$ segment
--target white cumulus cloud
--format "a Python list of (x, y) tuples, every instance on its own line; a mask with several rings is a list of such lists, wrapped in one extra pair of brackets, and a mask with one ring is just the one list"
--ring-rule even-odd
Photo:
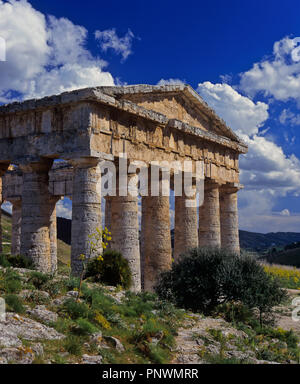
[(156, 84), (160, 86), (166, 85), (170, 85), (185, 84), (185, 82), (179, 79), (175, 78), (171, 78), (167, 79), (162, 79)]
[(292, 126), (295, 126), (300, 125), (300, 114), (296, 114), (288, 109), (283, 109), (279, 117), (279, 120), (281, 124), (288, 124)]
[(272, 56), (258, 63), (255, 63), (252, 68), (241, 75), (240, 87), (247, 94), (252, 97), (261, 92), (265, 95), (281, 101), (287, 101), (290, 99), (294, 99), (300, 104), (300, 62), (298, 57), (299, 51), (299, 38), (292, 38), (286, 37), (281, 40), (276, 42), (273, 47), (273, 52)]
[(116, 32), (115, 28), (102, 31), (99, 30), (95, 31), (95, 37), (99, 42), (101, 48), (105, 53), (108, 49), (112, 49), (116, 54), (120, 54), (125, 61), (132, 52), (132, 43), (135, 36), (129, 28), (127, 32), (123, 37), (119, 37)]
[(15, 94), (13, 90), (21, 98), (41, 97), (47, 95), (84, 87), (102, 85), (114, 85), (114, 80), (111, 74), (103, 70), (106, 64), (103, 60), (92, 55), (86, 48), (86, 43), (88, 32), (84, 27), (76, 25), (66, 18), (57, 18), (53, 16), (47, 16), (38, 11), (26, 0), (19, 1), (13, 0), (6, 2), (0, 0), (0, 36), (6, 40), (6, 62), (0, 62), (0, 101), (10, 101)]
[(280, 213), (281, 216), (290, 216), (290, 211), (287, 209), (283, 209)]
[(198, 84), (197, 91), (209, 105), (215, 109), (217, 113), (226, 121), (228, 125), (232, 128), (239, 134), (245, 134), (249, 136), (257, 134), (259, 129), (268, 118), (268, 106), (266, 103), (260, 102), (255, 103), (247, 97), (243, 96), (228, 84), (214, 84), (209, 81)]
[(67, 198), (62, 198), (64, 199), (59, 200), (56, 205), (56, 213), (57, 217), (63, 217), (69, 219), (73, 218), (72, 217), (72, 204), (71, 200)]

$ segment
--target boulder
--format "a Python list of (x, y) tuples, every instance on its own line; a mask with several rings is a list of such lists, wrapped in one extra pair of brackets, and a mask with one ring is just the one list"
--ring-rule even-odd
[(4, 359), (8, 362), (6, 363), (27, 364), (31, 364), (35, 358), (35, 354), (31, 348), (22, 346), (17, 348), (15, 347), (6, 348), (0, 349), (0, 358)]
[(64, 338), (65, 336), (59, 333), (54, 329), (29, 318), (12, 313), (6, 313), (6, 321), (0, 321), (0, 345), (7, 347), (20, 347), (22, 344), (19, 338), (32, 341), (44, 339), (47, 340), (58, 340)]
[(39, 305), (32, 309), (27, 310), (27, 313), (31, 316), (45, 323), (49, 323), (57, 321), (58, 315), (54, 312), (47, 310), (45, 306), (43, 305)]
[(102, 364), (102, 356), (98, 355), (90, 355), (84, 354), (82, 357), (82, 364)]
[(125, 350), (124, 346), (122, 344), (117, 338), (110, 336), (104, 336), (105, 341), (112, 343), (114, 347), (115, 347), (118, 352), (124, 352)]

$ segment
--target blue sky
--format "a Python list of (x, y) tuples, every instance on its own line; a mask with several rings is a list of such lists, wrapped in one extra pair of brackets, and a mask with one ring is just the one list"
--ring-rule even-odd
[[(241, 180), (245, 187), (240, 193), (240, 228), (259, 232), (280, 231), (300, 231), (300, 132), (300, 61), (297, 55), (297, 48), (300, 44), (299, 1), (240, 0), (188, 1), (97, 1), (93, 0), (77, 1), (56, 0), (0, 1), (0, 36), (5, 38), (7, 45), (7, 62), (0, 62), (0, 103), (9, 102), (16, 98), (38, 97), (84, 86), (147, 83), (152, 84), (183, 81), (190, 84), (249, 145), (249, 154), (241, 160)], [(69, 203), (61, 202), (58, 211), (65, 215), (69, 212)]]

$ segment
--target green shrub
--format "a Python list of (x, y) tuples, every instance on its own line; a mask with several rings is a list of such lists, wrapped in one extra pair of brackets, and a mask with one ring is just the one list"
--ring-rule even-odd
[(103, 260), (96, 258), (90, 259), (87, 265), (86, 277), (93, 277), (95, 282), (100, 282), (104, 284), (115, 286), (119, 285), (126, 289), (127, 289), (131, 286), (132, 280), (131, 272), (130, 270), (128, 261), (123, 257), (121, 253), (113, 250), (108, 250), (103, 253)]
[(0, 265), (4, 267), (8, 267), (21, 268), (31, 269), (33, 266), (33, 265), (31, 261), (25, 257), (20, 255), (5, 255), (1, 254), (0, 257)]
[(224, 277), (223, 290), (228, 300), (241, 300), (241, 302), (249, 308), (256, 308), (259, 310), (260, 320), (260, 324), (265, 323), (273, 323), (272, 308), (285, 300), (287, 296), (286, 292), (280, 288), (279, 280), (275, 278), (272, 278), (256, 260), (246, 254), (246, 255), (231, 258), (228, 263), (224, 263)]
[(57, 281), (49, 280), (41, 286), (41, 289), (49, 293), (51, 297), (55, 297), (63, 290), (64, 286), (63, 282)]
[(53, 362), (56, 364), (67, 364), (68, 362), (66, 358), (57, 353), (55, 353), (52, 357)]
[(86, 303), (78, 302), (72, 299), (67, 299), (64, 303), (62, 307), (63, 312), (67, 313), (72, 319), (86, 318), (88, 317), (89, 309), (89, 308)]
[(187, 255), (183, 255), (178, 262), (172, 264), (172, 270), (162, 273), (159, 281), (156, 287), (156, 291), (160, 298), (170, 300), (179, 306), (190, 310), (203, 312), (210, 315), (220, 304), (232, 301), (238, 301), (242, 303), (250, 309), (255, 308), (259, 309), (261, 324), (264, 320), (263, 315), (270, 315), (273, 306), (280, 304), (285, 299), (285, 293), (279, 286), (276, 280), (272, 280), (265, 272), (262, 266), (256, 262), (256, 260), (246, 255), (239, 256), (226, 250), (209, 248), (199, 248), (190, 251)]
[(87, 320), (83, 318), (79, 318), (76, 322), (76, 326), (77, 327), (73, 328), (73, 332), (79, 335), (86, 335), (94, 333), (98, 331), (98, 328), (93, 325), (92, 323)]
[(37, 271), (33, 271), (35, 272), (31, 272), (28, 281), (29, 283), (33, 284), (36, 289), (41, 289), (41, 288), (44, 284), (50, 280), (50, 276)]
[(73, 355), (77, 356), (81, 356), (82, 354), (82, 340), (78, 337), (74, 335), (69, 335), (65, 340), (63, 345), (66, 351)]
[(107, 314), (106, 315), (106, 319), (109, 324), (111, 324), (116, 327), (120, 329), (127, 329), (128, 326), (126, 322), (122, 319), (120, 314), (118, 313), (109, 313)]
[(163, 349), (158, 345), (149, 344), (148, 346), (149, 348), (149, 357), (153, 363), (160, 364), (164, 364), (168, 362), (169, 355), (167, 351)]
[(9, 262), (8, 261), (6, 256), (2, 254), (0, 254), (0, 265), (5, 268), (9, 267), (11, 266)]
[(22, 284), (20, 275), (14, 271), (8, 268), (4, 274), (4, 278), (1, 282), (0, 286), (2, 290), (7, 293), (19, 293), (22, 288)]
[(80, 278), (74, 277), (70, 277), (69, 279), (65, 280), (64, 279), (64, 284), (66, 288), (68, 291), (73, 290), (76, 288), (77, 289), (78, 289), (80, 282)]
[(20, 255), (12, 255), (10, 254), (6, 256), (8, 261), (12, 267), (19, 268), (33, 269), (33, 264), (31, 260), (30, 260), (24, 256)]
[(220, 304), (216, 309), (216, 315), (221, 315), (227, 322), (236, 323), (243, 323), (245, 324), (252, 323), (254, 319), (254, 315), (252, 310), (242, 303), (231, 302), (227, 302), (227, 303)]
[(154, 317), (154, 315), (152, 312), (155, 308), (157, 297), (158, 296), (151, 293), (145, 292), (137, 294), (127, 291), (126, 296), (127, 300), (123, 303), (125, 304), (120, 308), (121, 313), (126, 317), (137, 318), (143, 315), (145, 318)]
[(17, 296), (13, 294), (7, 294), (9, 295), (5, 295), (5, 299), (6, 307), (7, 311), (12, 312), (21, 313), (19, 314), (25, 313), (25, 308), (23, 304), (23, 301)]
[(293, 330), (289, 330), (289, 331), (281, 329), (282, 328), (275, 328), (267, 327), (265, 328), (257, 329), (257, 333), (268, 337), (273, 339), (277, 339), (281, 341), (286, 343), (289, 348), (297, 348), (299, 340), (298, 336), (295, 334)]
[(224, 259), (228, 259), (232, 257), (230, 253), (216, 249), (211, 249), (199, 248), (191, 251), (186, 256), (181, 256), (180, 260), (172, 265), (172, 269), (161, 274), (160, 279), (155, 289), (160, 298), (172, 301), (180, 307), (195, 311), (202, 311), (209, 314), (221, 301), (222, 291), (222, 286), (221, 282), (222, 276), (222, 266), (224, 263)]
[(161, 331), (161, 324), (157, 323), (157, 321), (153, 318), (151, 318), (147, 320), (143, 326), (142, 331), (146, 339), (153, 337)]
[(114, 299), (108, 296), (107, 296), (102, 292), (97, 290), (93, 290), (90, 294), (90, 295), (87, 301), (90, 305), (92, 310), (100, 311), (103, 315), (113, 314), (113, 308), (112, 308), (115, 303)]
[(57, 321), (51, 324), (59, 333), (68, 333), (70, 329), (73, 325), (73, 321), (70, 319), (69, 319), (58, 317)]

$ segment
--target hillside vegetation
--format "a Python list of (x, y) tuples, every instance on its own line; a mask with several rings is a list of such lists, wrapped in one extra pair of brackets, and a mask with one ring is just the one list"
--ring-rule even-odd
[(116, 287), (105, 286), (89, 281), (83, 282), (82, 293), (78, 299), (78, 287), (79, 281), (61, 272), (54, 278), (34, 271), (18, 268), (4, 268), (0, 266), (0, 296), (6, 299), (6, 321), (0, 321), (0, 363), (46, 364), (68, 364), (72, 363), (87, 364), (118, 363), (213, 363), (222, 364), (299, 363), (299, 340), (294, 332), (280, 328), (265, 327), (261, 328), (244, 313), (235, 313), (235, 319), (231, 318), (232, 310), (223, 308), (213, 318), (177, 308), (167, 301), (159, 300), (155, 294), (143, 293), (137, 295)]
[[(6, 321), (0, 321), (0, 363), (22, 363), (91, 364), (114, 363), (195, 363), (240, 364), (299, 363), (299, 341), (300, 327), (291, 318), (291, 298), (276, 309), (280, 327), (268, 325), (261, 327), (256, 319), (246, 310), (235, 303), (230, 303), (218, 307), (210, 316), (177, 307), (167, 300), (159, 299), (156, 294), (144, 293), (134, 294), (120, 287), (106, 286), (89, 278), (84, 281), (79, 295), (79, 279), (70, 277), (70, 246), (58, 239), (59, 268), (57, 276), (49, 276), (29, 269), (0, 266), (0, 296), (6, 300)], [(11, 221), (10, 215), (2, 215), (4, 252), (10, 254)]]

